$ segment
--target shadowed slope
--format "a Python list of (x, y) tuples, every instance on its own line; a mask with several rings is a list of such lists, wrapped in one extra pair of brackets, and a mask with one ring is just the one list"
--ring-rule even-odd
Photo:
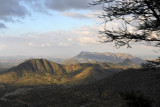
[[(63, 107), (66, 105), (70, 107), (78, 107), (82, 106), (89, 107), (128, 107), (125, 102), (120, 95), (120, 92), (133, 91), (140, 91), (146, 98), (154, 100), (153, 105), (153, 107), (160, 107), (160, 101), (159, 103), (160, 95), (160, 73), (160, 69), (158, 69), (154, 71), (145, 71), (133, 69), (129, 69), (131, 70), (124, 71), (104, 79), (88, 85), (82, 85), (69, 88), (50, 88), (46, 87), (42, 88), (37, 88), (26, 93), (22, 95), (18, 95), (10, 97), (8, 98), (11, 99), (17, 99), (25, 102), (28, 103), (33, 106), (37, 107), (41, 106), (45, 106), (49, 107), (50, 106), (59, 107)], [(14, 104), (16, 104), (15, 101)]]

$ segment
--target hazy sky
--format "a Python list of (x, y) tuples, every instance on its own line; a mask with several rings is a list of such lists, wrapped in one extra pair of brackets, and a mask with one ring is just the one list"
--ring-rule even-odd
[[(17, 55), (28, 56), (59, 56), (57, 57), (66, 56), (73, 56), (77, 54), (82, 51), (101, 52), (130, 53), (137, 56), (155, 56), (159, 54), (154, 52), (155, 49), (152, 47), (148, 47), (141, 44), (135, 45), (130, 49), (125, 48), (116, 49), (113, 44), (103, 44), (99, 43), (98, 35), (99, 37), (98, 31), (103, 29), (102, 21), (98, 18), (96, 14), (100, 13), (100, 9), (97, 7), (89, 7), (88, 3), (92, 0), (0, 0), (0, 56), (13, 56)], [(114, 22), (107, 25), (111, 28), (117, 26), (117, 22)]]

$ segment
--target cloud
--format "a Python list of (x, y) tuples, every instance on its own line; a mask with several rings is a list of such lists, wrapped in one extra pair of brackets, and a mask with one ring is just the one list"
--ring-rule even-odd
[[(25, 5), (26, 5), (34, 11), (42, 13), (49, 14), (49, 13), (46, 7), (44, 2), (45, 2), (45, 0), (23, 0), (24, 3), (25, 3)], [(46, 1), (47, 1), (47, 0)]]
[[(16, 18), (23, 18), (27, 15), (29, 15), (29, 14), (26, 8), (21, 4), (20, 0), (0, 0), (0, 20), (4, 22), (14, 22)], [(3, 23), (1, 23), (0, 26), (0, 28), (6, 28), (5, 24)]]
[(1, 44), (0, 45), (0, 50), (4, 49), (6, 46), (7, 45)]
[(59, 11), (63, 11), (75, 9), (78, 10), (80, 10), (91, 9), (87, 6), (89, 6), (88, 2), (89, 3), (93, 0), (45, 0), (45, 3), (46, 7), (47, 7), (54, 10)]
[(71, 42), (72, 41), (74, 40), (71, 38), (66, 39)]
[(23, 5), (20, 4), (20, 0), (0, 0), (1, 4), (0, 2), (0, 14), (1, 18), (2, 16), (6, 17), (5, 16), (7, 17), (5, 18), (14, 16), (23, 17), (27, 14), (28, 14), (27, 10), (26, 9)]
[(61, 13), (65, 16), (74, 18), (79, 19), (85, 19), (90, 18), (88, 16), (80, 13), (74, 12), (63, 12)]
[(48, 43), (43, 43), (42, 42), (41, 47), (49, 47), (51, 45)]
[(32, 47), (30, 46), (33, 46), (33, 44), (34, 43), (30, 42), (29, 41), (28, 46)]
[(60, 42), (58, 45), (61, 46), (65, 47), (70, 45), (69, 44)]
[[(92, 19), (92, 20), (96, 20), (97, 23), (100, 20), (100, 18), (98, 18), (98, 15), (100, 15), (102, 13), (102, 11), (99, 11), (99, 10), (97, 11), (97, 10), (93, 10), (93, 11), (86, 11), (85, 13), (81, 13), (81, 12), (73, 12), (73, 11), (68, 11), (67, 12), (65, 11), (65, 12), (61, 12), (61, 14), (68, 17), (75, 18), (75, 19)], [(97, 20), (97, 19), (99, 19)], [(101, 21), (102, 21), (102, 20)]]
[(54, 54), (55, 50), (56, 51), (62, 54), (63, 54), (62, 49), (67, 47), (68, 48), (70, 49), (70, 53), (75, 50), (80, 51), (84, 49), (81, 49), (82, 44), (84, 44), (86, 46), (96, 45), (96, 42), (92, 39), (90, 38), (95, 38), (95, 40), (97, 35), (98, 37), (98, 30), (99, 28), (95, 25), (91, 26), (82, 26), (79, 28), (74, 28), (70, 30), (56, 30), (48, 32), (43, 33), (37, 32), (39, 33), (33, 32), (34, 33), (29, 33), (19, 36), (4, 35), (6, 36), (0, 35), (0, 43), (5, 44), (8, 46), (6, 50), (4, 50), (2, 54), (1, 52), (0, 55), (11, 55), (9, 54), (18, 55), (35, 55), (40, 54), (42, 55), (47, 53), (50, 54)]
[(0, 30), (2, 28), (6, 28), (6, 26), (2, 23), (0, 23)]
[(0, 0), (0, 28), (7, 28), (7, 23), (5, 22), (13, 22), (11, 23), (19, 22), (23, 22), (23, 19), (27, 16), (32, 17), (33, 13), (39, 12), (44, 14), (53, 15), (52, 11), (58, 11), (65, 16), (74, 18), (79, 19), (86, 19), (92, 17), (86, 13), (84, 14), (80, 13), (82, 12), (78, 12), (72, 11), (72, 12), (69, 10), (97, 10), (97, 8), (96, 6), (94, 7), (89, 6), (89, 4), (87, 4), (92, 2), (92, 0)]
[(41, 44), (42, 48), (43, 47), (47, 46), (45, 44)]
[(84, 43), (94, 43), (95, 44), (96, 43), (97, 45), (97, 41), (95, 37), (87, 37), (83, 36), (85, 37), (79, 37), (79, 42)]
[(56, 30), (48, 32), (42, 33), (28, 33), (21, 36), (0, 36), (0, 50), (4, 50), (0, 52), (0, 56), (6, 55), (7, 56), (21, 55), (28, 56), (57, 56), (74, 55), (78, 54), (81, 51), (103, 52), (124, 52), (143, 56), (144, 55), (153, 55), (155, 54), (153, 50), (157, 50), (153, 47), (150, 48), (146, 46), (145, 48), (140, 45), (131, 45), (134, 46), (130, 49), (127, 49), (124, 47), (117, 49), (114, 48), (114, 44), (102, 44), (98, 42), (99, 40), (97, 36), (99, 36), (98, 31), (103, 29), (104, 28), (97, 25), (94, 25), (90, 26), (82, 26), (79, 28), (74, 28), (70, 30)]

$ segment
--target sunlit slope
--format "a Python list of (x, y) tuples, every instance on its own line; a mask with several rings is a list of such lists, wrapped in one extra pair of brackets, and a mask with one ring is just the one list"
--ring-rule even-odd
[(33, 59), (24, 62), (19, 65), (4, 72), (0, 74), (0, 83), (14, 84), (17, 85), (37, 85), (56, 84), (73, 84), (71, 85), (78, 84), (89, 83), (94, 81), (102, 79), (108, 76), (121, 71), (124, 69), (127, 69), (127, 67), (110, 63), (105, 63), (93, 62), (80, 64), (64, 65), (59, 64), (43, 59)]

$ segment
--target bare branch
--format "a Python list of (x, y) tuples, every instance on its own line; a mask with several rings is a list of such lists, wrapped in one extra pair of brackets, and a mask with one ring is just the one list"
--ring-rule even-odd
[[(148, 44), (151, 44), (151, 46), (160, 47), (160, 0), (96, 0), (98, 1), (93, 1), (93, 3), (89, 4), (93, 6), (95, 5), (102, 5), (103, 13), (98, 17), (104, 19), (105, 24), (104, 29), (104, 31), (100, 31), (100, 34), (102, 34), (102, 37), (106, 36), (106, 38), (102, 40), (104, 42), (102, 43), (114, 42), (116, 46), (123, 46), (127, 45), (127, 47), (130, 47), (129, 43), (132, 41), (136, 42), (140, 42), (144, 41)], [(123, 22), (122, 26), (119, 26), (119, 28), (115, 30), (116, 29), (109, 30), (107, 24), (110, 22), (116, 21), (118, 20), (122, 22)], [(135, 28), (135, 30), (131, 32), (128, 27), (130, 27), (128, 26)], [(156, 32), (156, 38), (155, 35), (152, 35), (153, 32)]]

